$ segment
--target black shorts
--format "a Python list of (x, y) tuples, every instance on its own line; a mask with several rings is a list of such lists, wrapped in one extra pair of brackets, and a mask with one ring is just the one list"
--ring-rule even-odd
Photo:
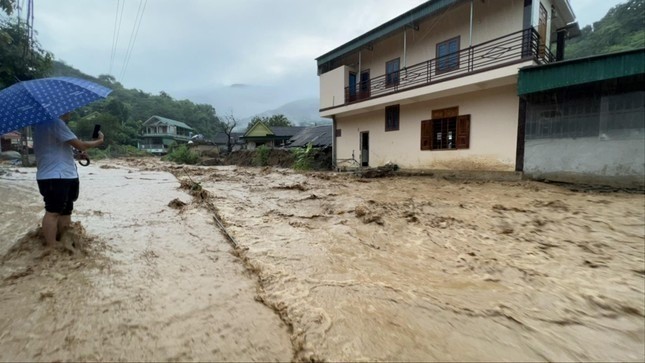
[(71, 215), (73, 208), (73, 202), (77, 200), (79, 195), (79, 178), (73, 179), (51, 179), (37, 180), (40, 193), (44, 198), (45, 206), (45, 211), (62, 215)]

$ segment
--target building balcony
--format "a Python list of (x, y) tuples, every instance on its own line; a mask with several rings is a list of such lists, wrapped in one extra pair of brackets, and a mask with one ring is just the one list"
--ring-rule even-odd
[[(410, 90), (423, 89), (421, 93), (431, 93), (447, 87), (423, 88), (433, 85), (461, 79), (465, 77), (506, 68), (505, 72), (490, 72), (490, 77), (478, 77), (483, 82), (494, 84), (493, 80), (503, 76), (509, 78), (509, 74), (516, 78), (517, 69), (510, 69), (509, 66), (527, 62), (541, 64), (552, 62), (556, 59), (549, 50), (540, 44), (539, 36), (535, 29), (530, 28), (479, 44), (442, 57), (432, 59), (383, 75), (348, 86), (348, 67), (344, 66), (321, 76), (321, 116), (329, 116), (335, 114), (337, 108), (358, 109), (364, 106), (346, 107), (370, 100), (405, 92), (400, 98), (411, 96)], [(396, 97), (388, 97), (384, 102), (397, 101)], [(453, 84), (464, 86), (464, 81)], [(415, 92), (413, 96), (418, 97), (420, 92)], [(340, 99), (343, 103), (336, 103)]]
[(161, 150), (162, 151), (167, 149), (167, 146), (166, 146), (162, 144), (140, 144), (138, 149), (152, 151), (157, 151)]
[(183, 141), (188, 142), (191, 138), (187, 135), (182, 135), (167, 133), (144, 133), (140, 136), (143, 138), (169, 138), (178, 141)]

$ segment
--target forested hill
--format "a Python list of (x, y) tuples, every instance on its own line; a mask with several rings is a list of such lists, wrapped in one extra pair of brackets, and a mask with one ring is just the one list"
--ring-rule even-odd
[(194, 128), (198, 132), (212, 138), (218, 131), (220, 121), (213, 106), (208, 104), (196, 104), (188, 100), (175, 100), (169, 95), (162, 91), (159, 95), (154, 95), (135, 89), (126, 89), (111, 76), (101, 75), (97, 78), (85, 74), (78, 70), (59, 61), (54, 61), (48, 76), (68, 76), (86, 79), (99, 83), (113, 90), (107, 100), (94, 103), (77, 111), (72, 120), (76, 130), (79, 134), (90, 133), (95, 123), (100, 123), (105, 131), (109, 130), (111, 141), (117, 144), (126, 144), (135, 145), (140, 131), (141, 124), (153, 115), (161, 116), (183, 122)]
[(645, 48), (645, 0), (629, 0), (610, 9), (606, 15), (600, 20), (581, 29), (582, 35), (567, 42), (567, 46), (565, 52), (565, 58), (569, 59), (597, 55), (641, 48)]

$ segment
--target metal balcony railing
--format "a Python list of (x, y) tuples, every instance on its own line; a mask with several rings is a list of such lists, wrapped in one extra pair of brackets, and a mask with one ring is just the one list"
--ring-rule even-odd
[(166, 148), (163, 144), (140, 144), (139, 147), (142, 150), (162, 150)]
[(181, 140), (186, 141), (190, 140), (190, 136), (181, 134), (174, 134), (166, 132), (162, 132), (154, 133), (156, 132), (153, 132), (149, 133), (142, 133), (141, 137), (163, 137), (172, 138), (176, 140)]
[(445, 81), (501, 67), (522, 61), (532, 59), (539, 63), (548, 63), (553, 62), (555, 58), (549, 50), (540, 44), (539, 35), (535, 29), (530, 28), (485, 42), (442, 57), (433, 59), (404, 68), (398, 71), (376, 77), (345, 87), (345, 104), (354, 103), (381, 96)]

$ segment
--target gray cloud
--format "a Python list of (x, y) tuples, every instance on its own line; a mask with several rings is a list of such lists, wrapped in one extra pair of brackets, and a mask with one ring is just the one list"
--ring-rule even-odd
[[(58, 58), (92, 76), (110, 73), (126, 86), (155, 94), (163, 90), (175, 98), (212, 103), (219, 112), (231, 110), (243, 117), (274, 108), (292, 100), (319, 96), (315, 58), (423, 2), (419, 0), (184, 0), (148, 0), (127, 68), (124, 61), (140, 2), (131, 0), (41, 0), (36, 3), (35, 25), (40, 43)], [(125, 5), (116, 50), (112, 58), (112, 47), (118, 2)], [(589, 5), (589, 0), (572, 0), (575, 11), (576, 1)]]

